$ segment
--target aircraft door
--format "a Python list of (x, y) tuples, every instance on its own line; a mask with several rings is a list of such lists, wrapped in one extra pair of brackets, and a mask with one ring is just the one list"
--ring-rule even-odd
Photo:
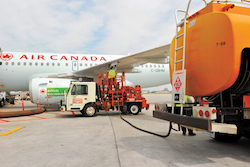
[(78, 71), (79, 67), (78, 65), (78, 61), (72, 61), (72, 71)]

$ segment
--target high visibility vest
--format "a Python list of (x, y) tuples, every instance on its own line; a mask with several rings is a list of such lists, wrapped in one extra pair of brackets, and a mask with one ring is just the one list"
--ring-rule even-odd
[(109, 74), (108, 78), (110, 79), (111, 78), (115, 78), (116, 74), (115, 70), (113, 69), (112, 68), (109, 72)]
[[(185, 103), (190, 103), (194, 103), (194, 98), (191, 96), (185, 95)], [(181, 107), (181, 104), (176, 104), (177, 107)], [(189, 105), (188, 104), (185, 106), (189, 107)]]

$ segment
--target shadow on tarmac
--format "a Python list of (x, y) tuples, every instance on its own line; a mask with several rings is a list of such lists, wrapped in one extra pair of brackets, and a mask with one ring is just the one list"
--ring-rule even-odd
[(163, 138), (152, 136), (139, 136), (127, 137), (121, 138), (122, 146), (125, 150), (128, 150), (136, 152), (143, 156), (151, 159), (160, 161), (164, 164), (171, 166), (201, 166), (211, 164), (211, 165), (218, 162), (217, 159), (224, 159), (226, 162), (219, 162), (231, 167), (234, 161), (237, 165), (239, 161), (247, 163), (250, 163), (249, 155), (250, 151), (250, 144), (249, 139), (245, 138), (240, 139), (237, 143), (224, 143), (211, 139), (207, 138), (207, 136), (200, 134), (201, 136), (197, 137), (193, 137), (183, 136), (178, 133), (173, 133), (167, 138)]

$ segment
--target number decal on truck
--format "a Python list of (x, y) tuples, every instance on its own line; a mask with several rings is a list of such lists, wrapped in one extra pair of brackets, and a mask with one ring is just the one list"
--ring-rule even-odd
[(224, 41), (222, 42), (218, 42), (217, 41), (216, 46), (222, 46), (226, 45), (226, 42)]

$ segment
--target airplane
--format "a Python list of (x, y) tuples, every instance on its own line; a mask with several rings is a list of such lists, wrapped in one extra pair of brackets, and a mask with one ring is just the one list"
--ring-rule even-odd
[(69, 87), (71, 80), (86, 81), (93, 81), (97, 82), (97, 78), (100, 73), (103, 74), (110, 66), (115, 65), (117, 66), (117, 73), (126, 72), (126, 85), (129, 86), (141, 85), (142, 88), (151, 87), (170, 83), (168, 58), (170, 47), (170, 45), (165, 45), (160, 47), (143, 52), (131, 55), (106, 55), (84, 54), (70, 54), (48, 53), (33, 53), (29, 52), (25, 53), (19, 52), (3, 52), (0, 56), (0, 91), (29, 91), (31, 102), (36, 103), (38, 99), (40, 105), (47, 105), (64, 101), (64, 90)]

